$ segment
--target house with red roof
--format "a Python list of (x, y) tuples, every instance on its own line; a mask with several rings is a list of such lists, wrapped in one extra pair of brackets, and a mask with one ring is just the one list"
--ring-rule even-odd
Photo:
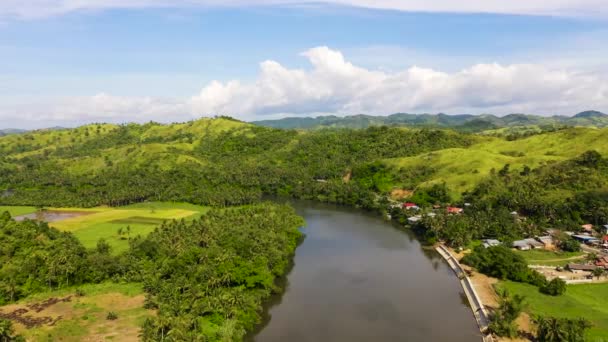
[(463, 208), (455, 207), (448, 206), (447, 209), (447, 213), (450, 214), (459, 214), (463, 213), (464, 209)]
[(407, 203), (403, 203), (403, 208), (409, 210), (416, 210), (420, 209), (415, 203), (409, 202), (405, 202)]

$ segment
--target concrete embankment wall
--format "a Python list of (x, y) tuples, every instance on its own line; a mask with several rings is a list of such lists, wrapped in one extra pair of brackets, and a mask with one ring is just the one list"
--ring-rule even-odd
[(491, 335), (486, 333), (489, 323), (489, 316), (474, 287), (464, 270), (458, 261), (445, 246), (441, 245), (435, 249), (444, 258), (459, 278), (461, 284), (479, 327), (483, 335), (483, 341), (494, 341)]

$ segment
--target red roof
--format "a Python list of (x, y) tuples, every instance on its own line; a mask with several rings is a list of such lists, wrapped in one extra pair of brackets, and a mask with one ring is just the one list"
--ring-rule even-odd
[(403, 207), (408, 208), (412, 207), (416, 207), (417, 205), (415, 203), (409, 202), (407, 202), (403, 204)]
[(463, 212), (463, 209), (462, 208), (454, 207), (447, 207), (447, 212), (450, 213), (459, 213)]
[(603, 242), (608, 242), (608, 235), (605, 235), (602, 239)]

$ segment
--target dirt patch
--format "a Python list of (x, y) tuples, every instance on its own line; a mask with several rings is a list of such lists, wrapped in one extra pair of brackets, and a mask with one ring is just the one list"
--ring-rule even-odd
[(77, 217), (88, 215), (96, 213), (92, 211), (68, 211), (48, 210), (38, 211), (38, 212), (14, 217), (14, 220), (19, 221), (23, 221), (27, 219), (39, 221), (44, 221), (50, 223), (72, 218)]
[(411, 190), (401, 189), (396, 189), (392, 190), (390, 195), (392, 200), (399, 200), (411, 197), (414, 193), (415, 192)]
[[(145, 317), (154, 315), (153, 311), (143, 309), (145, 295), (128, 296), (117, 292), (80, 297), (72, 295), (60, 298), (54, 297), (39, 302), (8, 305), (0, 308), (0, 318), (8, 319), (14, 322), (16, 332), (22, 334), (29, 340), (39, 340), (51, 335), (54, 340), (63, 341), (107, 341), (111, 339), (118, 341), (138, 341), (141, 323)], [(71, 330), (64, 330), (65, 326), (75, 325), (81, 327), (77, 335), (72, 336)], [(110, 321), (106, 319), (107, 313), (111, 311), (116, 312), (119, 318)]]
[(352, 177), (352, 171), (350, 171), (346, 173), (343, 177), (343, 182), (345, 183), (349, 183)]
[(66, 296), (68, 297), (60, 298), (53, 297), (39, 303), (29, 304), (24, 306), (19, 306), (7, 307), (9, 311), (0, 310), (0, 318), (9, 320), (13, 322), (21, 325), (27, 329), (42, 326), (42, 325), (53, 326), (62, 319), (62, 315), (53, 316), (34, 315), (39, 313), (56, 304), (61, 303), (71, 302), (72, 296)]

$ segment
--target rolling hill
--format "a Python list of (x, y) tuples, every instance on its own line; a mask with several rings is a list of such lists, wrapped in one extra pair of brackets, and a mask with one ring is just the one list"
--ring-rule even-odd
[(511, 114), (501, 117), (489, 114), (477, 115), (463, 114), (459, 115), (433, 114), (412, 114), (400, 113), (384, 116), (357, 115), (341, 117), (335, 116), (321, 116), (314, 118), (299, 118), (295, 117), (273, 120), (255, 121), (254, 124), (276, 128), (291, 129), (347, 128), (363, 128), (382, 125), (445, 128), (450, 128), (465, 132), (477, 132), (508, 127), (544, 126), (548, 127), (563, 126), (608, 127), (608, 115), (597, 111), (585, 111), (571, 117), (565, 116), (552, 116), (548, 117), (524, 114)]

